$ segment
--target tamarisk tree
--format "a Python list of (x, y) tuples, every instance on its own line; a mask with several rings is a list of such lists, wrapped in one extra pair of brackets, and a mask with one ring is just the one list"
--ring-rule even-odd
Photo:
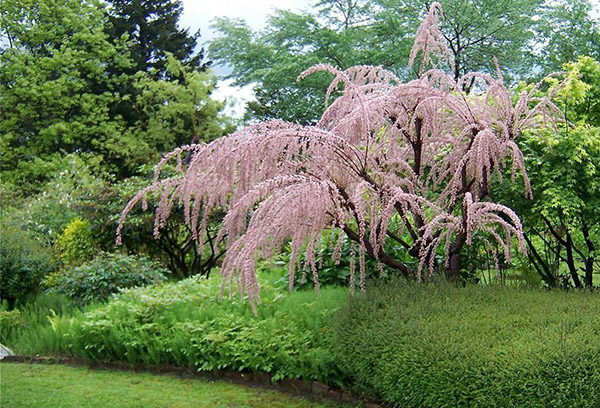
[[(335, 75), (327, 94), (343, 89), (342, 95), (333, 101), (315, 126), (305, 126), (276, 120), (253, 125), (207, 144), (182, 147), (165, 156), (157, 167), (154, 183), (137, 194), (123, 210), (118, 235), (129, 211), (139, 202), (145, 207), (148, 195), (161, 197), (155, 213), (155, 234), (159, 235), (175, 204), (183, 206), (186, 221), (198, 237), (203, 237), (210, 212), (223, 208), (226, 213), (218, 240), (227, 240), (227, 252), (222, 265), (224, 285), (235, 282), (242, 295), (247, 295), (253, 306), (258, 301), (259, 287), (256, 277), (256, 261), (271, 256), (291, 241), (290, 286), (300, 257), (305, 259), (304, 272), (310, 271), (318, 283), (318, 251), (324, 230), (330, 230), (337, 246), (332, 253), (339, 259), (342, 240), (354, 241), (361, 289), (364, 285), (366, 256), (408, 277), (422, 278), (443, 267), (451, 279), (458, 279), (461, 250), (476, 237), (488, 242), (496, 241), (509, 261), (513, 240), (525, 252), (525, 247), (520, 220), (510, 208), (487, 201), (489, 188), (504, 166), (511, 165), (513, 177), (520, 171), (530, 192), (521, 153), (515, 141), (523, 129), (552, 118), (554, 109), (549, 100), (533, 98), (532, 93), (522, 93), (514, 105), (498, 71), (497, 78), (486, 74), (470, 73), (458, 81), (438, 68), (452, 58), (436, 24), (442, 7), (435, 3), (419, 29), (410, 60), (421, 59), (421, 76), (405, 84), (382, 67), (360, 66), (339, 70), (329, 65), (317, 65), (300, 75), (300, 79), (321, 70)], [(170, 161), (176, 161), (179, 173), (175, 177), (161, 178), (161, 168)], [(468, 95), (462, 91), (464, 81), (476, 81), (475, 91)], [(387, 249), (392, 245), (401, 249), (401, 254)], [(417, 262), (403, 262), (413, 257)], [(353, 269), (351, 285), (355, 282)]]

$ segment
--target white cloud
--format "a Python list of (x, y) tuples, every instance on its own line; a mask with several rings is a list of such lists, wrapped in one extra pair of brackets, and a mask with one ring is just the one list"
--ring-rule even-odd
[(245, 104), (249, 101), (254, 99), (253, 92), (253, 85), (249, 85), (241, 87), (236, 87), (232, 86), (233, 79), (226, 79), (218, 82), (216, 90), (211, 95), (213, 99), (220, 101), (226, 101), (226, 107), (224, 111), (225, 114), (231, 117), (238, 118), (242, 118), (245, 108)]

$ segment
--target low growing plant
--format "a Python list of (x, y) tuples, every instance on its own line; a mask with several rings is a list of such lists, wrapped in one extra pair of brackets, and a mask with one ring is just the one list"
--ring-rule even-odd
[(253, 314), (251, 306), (238, 296), (220, 302), (216, 293), (220, 284), (218, 280), (193, 277), (179, 282), (126, 290), (105, 305), (90, 309), (70, 333), (73, 352), (89, 360), (105, 360), (152, 364), (174, 364), (182, 366), (193, 366), (202, 371), (222, 370), (270, 373), (275, 379), (300, 378), (340, 384), (341, 370), (329, 351), (330, 330), (332, 313), (347, 299), (348, 289), (324, 287), (318, 299), (312, 292), (285, 293), (287, 285), (282, 285), (277, 276), (262, 281), (263, 301), (257, 317)]
[(465, 288), (439, 283), (421, 285), (396, 281), (354, 297), (347, 306), (343, 307), (335, 320), (333, 350), (337, 362), (347, 369), (347, 379), (355, 390), (398, 407), (544, 407), (594, 408), (600, 406), (600, 321), (596, 318), (600, 312), (600, 297), (594, 293), (567, 293), (518, 288), (469, 286)]
[(126, 288), (147, 285), (164, 281), (169, 271), (158, 264), (147, 258), (143, 257), (118, 254), (102, 253), (93, 260), (80, 266), (65, 269), (51, 275), (45, 282), (48, 292), (59, 293), (67, 296), (77, 305), (82, 306), (94, 301), (105, 301), (112, 295)]
[(80, 312), (64, 295), (41, 293), (27, 303), (20, 305), (18, 309), (8, 310), (4, 306), (0, 312), (0, 343), (8, 346), (17, 354), (30, 356), (39, 355), (60, 355), (68, 351), (68, 333), (76, 317)]
[(37, 239), (28, 231), (22, 228), (10, 219), (5, 218), (0, 220), (0, 298), (12, 305), (25, 302), (26, 298), (36, 292), (44, 276), (54, 270), (56, 264), (54, 260), (51, 248), (43, 242)]

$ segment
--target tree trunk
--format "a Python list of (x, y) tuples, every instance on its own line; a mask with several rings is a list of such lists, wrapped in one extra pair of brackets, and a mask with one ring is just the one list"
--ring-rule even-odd
[(570, 234), (567, 229), (566, 236), (566, 245), (565, 247), (567, 255), (567, 265), (576, 288), (583, 288), (581, 281), (578, 274), (573, 255), (573, 243), (572, 238)]
[(585, 261), (585, 285), (588, 289), (593, 287), (593, 268), (595, 259), (594, 258), (595, 246), (589, 235), (589, 229), (587, 224), (582, 219), (582, 231), (584, 238), (588, 251), (588, 255)]
[(548, 286), (552, 287), (556, 287), (556, 278), (552, 272), (549, 265), (543, 259), (533, 244), (528, 235), (524, 233), (524, 238), (529, 248), (529, 252), (533, 257), (530, 261), (540, 276)]
[(459, 252), (455, 253), (451, 253), (449, 261), (449, 269), (447, 272), (447, 279), (452, 282), (459, 282), (460, 278), (460, 253)]

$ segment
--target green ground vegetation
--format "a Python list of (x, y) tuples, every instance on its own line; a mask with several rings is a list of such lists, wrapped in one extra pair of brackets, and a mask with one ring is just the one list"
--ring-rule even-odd
[(219, 280), (194, 277), (185, 280), (126, 290), (104, 303), (92, 303), (80, 311), (66, 308), (60, 298), (48, 297), (38, 299), (39, 307), (1, 312), (1, 342), (21, 354), (82, 357), (89, 362), (103, 361), (153, 365), (170, 364), (205, 371), (217, 370), (268, 373), (276, 380), (291, 378), (314, 380), (403, 407), (467, 406), (472, 407), (567, 407), (596, 408), (600, 403), (600, 347), (600, 296), (594, 291), (567, 291), (499, 285), (469, 285), (461, 287), (442, 282), (420, 283), (391, 279), (350, 295), (347, 288), (323, 287), (319, 297), (312, 289), (289, 291), (282, 271), (262, 271), (262, 301), (255, 316), (248, 303), (235, 294), (232, 299), (218, 300)]
[(82, 367), (73, 367), (57, 365), (40, 365), (4, 363), (0, 366), (2, 378), (0, 401), (1, 406), (7, 408), (42, 408), (46, 407), (65, 408), (102, 408), (106, 407), (127, 408), (208, 407), (212, 408), (239, 407), (281, 407), (291, 408), (314, 407), (334, 407), (334, 403), (316, 403), (269, 389), (254, 388), (223, 382), (198, 379), (183, 379), (143, 373), (104, 371), (97, 371)]
[(547, 291), (501, 286), (486, 286), (474, 285), (463, 288), (443, 283), (419, 284), (397, 281), (373, 288), (364, 295), (355, 297), (339, 314), (334, 327), (336, 361), (345, 368), (355, 390), (402, 407), (577, 407), (594, 408), (600, 406), (600, 342), (600, 298), (597, 293), (578, 291)]

